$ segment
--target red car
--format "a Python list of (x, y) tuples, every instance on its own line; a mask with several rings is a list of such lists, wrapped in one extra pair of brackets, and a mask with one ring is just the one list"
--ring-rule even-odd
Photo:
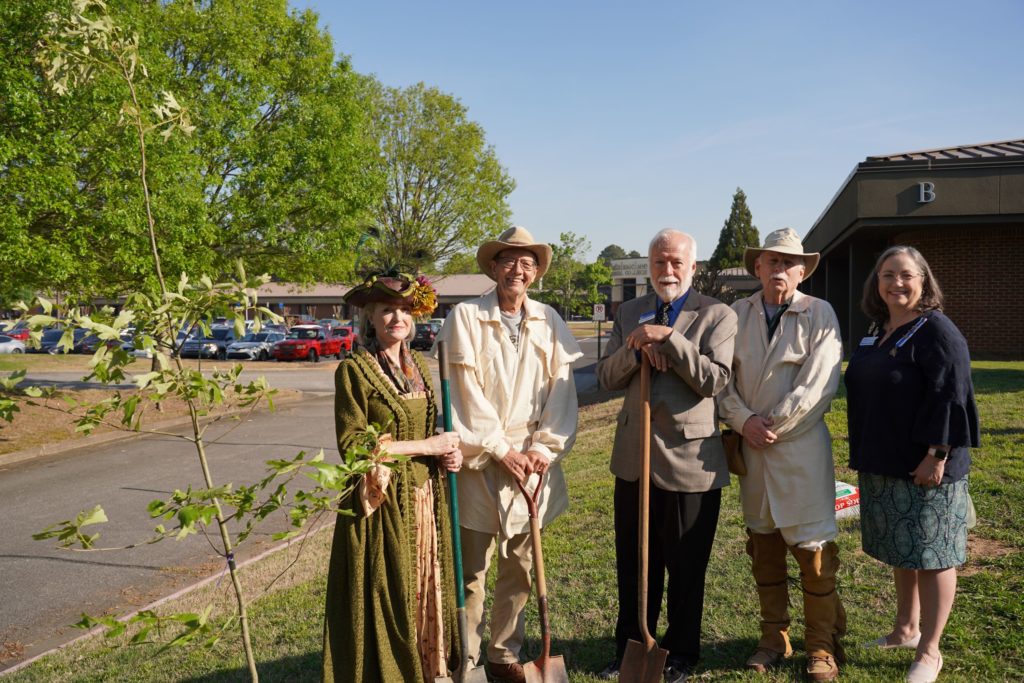
[(27, 323), (23, 322), (9, 322), (0, 328), (0, 333), (22, 342), (27, 342), (30, 335), (30, 331)]
[(344, 356), (342, 337), (333, 333), (333, 331), (316, 325), (296, 325), (291, 328), (283, 341), (278, 342), (271, 348), (271, 356), (278, 361), (307, 360), (317, 363), (321, 357), (334, 356), (341, 360)]
[(357, 339), (357, 337), (351, 326), (338, 326), (333, 328), (333, 333), (341, 338), (342, 344), (342, 348), (345, 354), (350, 354)]

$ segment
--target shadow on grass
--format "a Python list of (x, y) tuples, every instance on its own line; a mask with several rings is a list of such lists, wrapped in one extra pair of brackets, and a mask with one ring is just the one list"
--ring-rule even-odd
[(980, 394), (1001, 393), (1009, 393), (1020, 391), (1024, 385), (1024, 371), (1011, 369), (998, 369), (974, 368), (971, 372), (976, 393)]
[(625, 392), (622, 390), (612, 391), (597, 390), (579, 393), (578, 398), (579, 408), (602, 403), (623, 396)]
[[(577, 640), (552, 639), (551, 652), (564, 658), (565, 666), (572, 679), (596, 679), (596, 675), (608, 664), (614, 654), (614, 640), (609, 637)], [(702, 658), (697, 668), (697, 673), (708, 672), (715, 676), (733, 674), (745, 678), (743, 664), (757, 644), (757, 638), (751, 637), (703, 643)], [(261, 662), (258, 666), (261, 679), (271, 681), (288, 681), (292, 683), (315, 683), (321, 680), (321, 652), (317, 651)], [(180, 679), (178, 683), (241, 683), (249, 681), (248, 670), (243, 667), (223, 670), (192, 678)], [(865, 657), (855, 664), (862, 676), (872, 670), (883, 679), (890, 679), (897, 674), (902, 675), (906, 662), (873, 661), (875, 657)], [(793, 680), (801, 680), (806, 660), (802, 654), (803, 644), (798, 637), (793, 643), (796, 652), (793, 658), (781, 664), (775, 673), (784, 675), (791, 670)], [(533, 661), (540, 652), (540, 642), (532, 638), (528, 639), (521, 655), (522, 663)], [(854, 657), (860, 654), (854, 649)]]
[[(312, 652), (281, 658), (276, 660), (260, 662), (257, 667), (261, 680), (274, 681), (287, 681), (291, 683), (315, 683), (321, 681), (321, 651)], [(217, 671), (202, 676), (184, 679), (180, 679), (179, 683), (241, 683), (250, 681), (249, 673), (247, 668), (236, 668)]]

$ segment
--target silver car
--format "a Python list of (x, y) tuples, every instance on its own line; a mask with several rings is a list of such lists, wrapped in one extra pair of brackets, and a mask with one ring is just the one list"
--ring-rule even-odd
[(262, 331), (258, 333), (250, 333), (238, 341), (231, 343), (227, 349), (227, 358), (232, 359), (257, 360), (264, 361), (269, 360), (271, 347), (286, 337), (283, 333), (275, 331)]
[(25, 352), (25, 343), (6, 335), (0, 335), (0, 354), (21, 354)]

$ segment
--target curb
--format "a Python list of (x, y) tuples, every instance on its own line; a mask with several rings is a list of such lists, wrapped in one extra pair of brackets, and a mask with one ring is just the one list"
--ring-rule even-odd
[[(160, 598), (136, 610), (117, 617), (117, 621), (126, 622), (139, 613), (148, 610), (152, 610), (168, 602), (181, 597), (223, 578), (226, 570), (222, 570), (187, 586), (182, 588), (169, 595)], [(82, 641), (101, 635), (105, 630), (103, 626), (97, 626), (67, 642), (35, 655), (6, 669), (0, 670), (0, 678), (24, 669), (43, 658), (74, 645)], [(241, 570), (252, 564), (290, 547), (296, 541), (293, 539), (283, 542), (237, 564), (237, 569)], [(333, 529), (336, 523), (333, 518), (309, 532), (309, 537), (320, 533), (327, 529)]]
[[(114, 430), (114, 431), (91, 435), (78, 439), (70, 439), (58, 441), (27, 449), (0, 454), (0, 469), (5, 466), (23, 462), (50, 455), (61, 454), (80, 449), (88, 448), (120, 441), (127, 441), (153, 435), (147, 431), (128, 431)], [(186, 415), (150, 425), (146, 428), (152, 430), (167, 430), (190, 424), (190, 420)], [(281, 406), (321, 397), (321, 394), (309, 392), (299, 392), (299, 396), (283, 398), (275, 401), (275, 406)], [(240, 408), (214, 416), (205, 416), (199, 420), (203, 425), (215, 420), (247, 413), (250, 409)], [(255, 409), (254, 413), (261, 413), (270, 411), (267, 407)]]

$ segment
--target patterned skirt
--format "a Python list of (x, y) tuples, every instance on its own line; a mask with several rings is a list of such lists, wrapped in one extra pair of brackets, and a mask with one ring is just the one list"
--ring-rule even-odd
[(966, 560), (969, 501), (967, 478), (932, 488), (917, 486), (911, 480), (859, 472), (862, 545), (866, 553), (884, 563), (897, 568), (923, 570), (943, 569), (962, 565)]

